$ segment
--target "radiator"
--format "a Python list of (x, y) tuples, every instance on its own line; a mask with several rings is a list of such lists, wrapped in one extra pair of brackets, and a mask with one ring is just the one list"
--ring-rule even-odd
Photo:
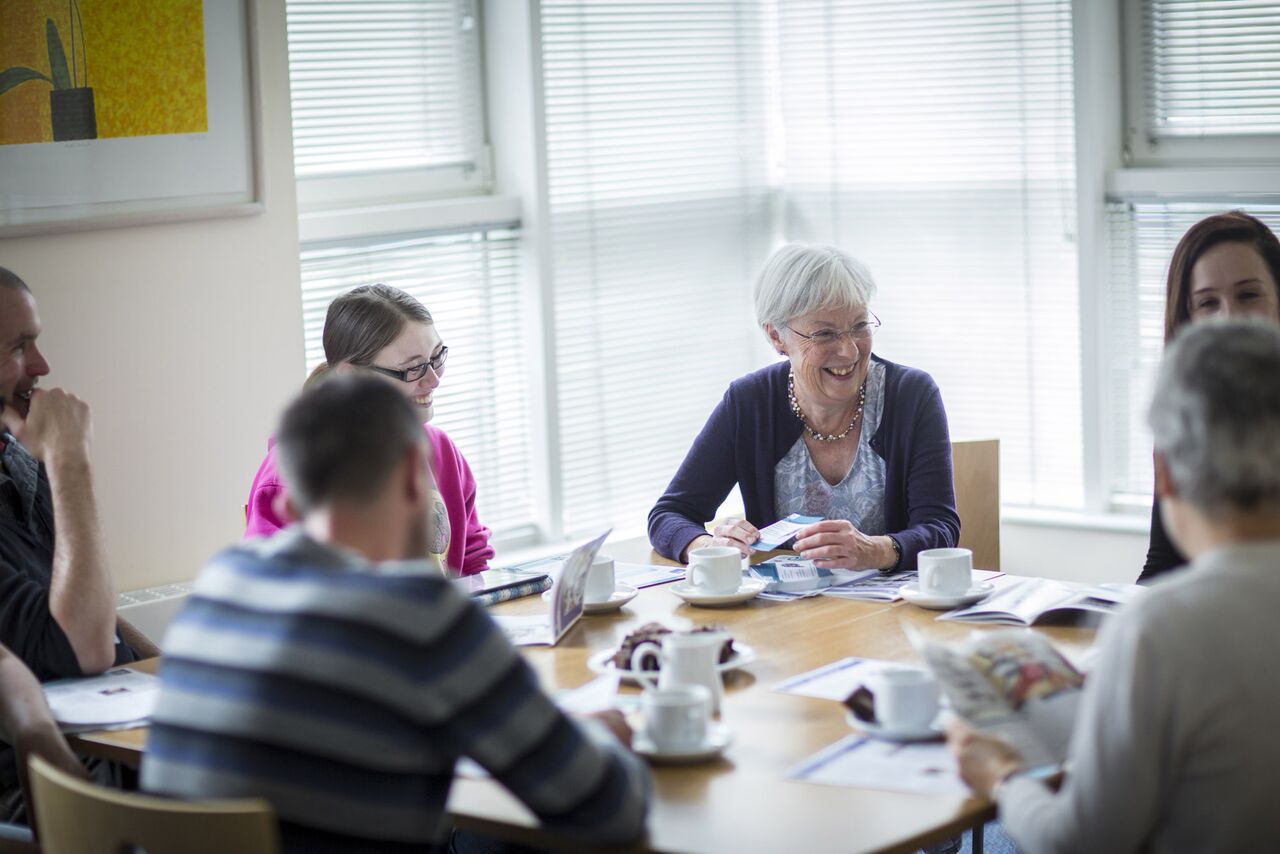
[(159, 644), (171, 619), (192, 591), (192, 583), (177, 583), (121, 593), (117, 598), (117, 612), (154, 642)]

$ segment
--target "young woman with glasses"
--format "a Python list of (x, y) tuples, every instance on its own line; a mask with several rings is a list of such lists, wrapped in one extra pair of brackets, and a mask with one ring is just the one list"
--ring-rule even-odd
[[(322, 338), (326, 360), (313, 371), (306, 385), (320, 381), (331, 372), (361, 371), (376, 374), (400, 389), (418, 409), (432, 447), (434, 484), (438, 493), (434, 502), (433, 535), (430, 551), (450, 574), (469, 575), (485, 570), (494, 550), (489, 545), (490, 530), (479, 522), (475, 506), (476, 484), (464, 456), (443, 431), (428, 424), (434, 413), (434, 394), (442, 379), (448, 352), (429, 312), (415, 297), (383, 283), (356, 287), (332, 301), (327, 312)], [(276, 465), (274, 449), (269, 442), (269, 450), (254, 479), (246, 512), (246, 537), (270, 535), (288, 523), (287, 495)]]

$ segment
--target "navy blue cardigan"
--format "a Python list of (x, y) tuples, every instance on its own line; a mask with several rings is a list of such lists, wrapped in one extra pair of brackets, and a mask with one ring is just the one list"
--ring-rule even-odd
[[(702, 429), (666, 491), (649, 514), (648, 528), (651, 544), (662, 555), (676, 560), (695, 537), (706, 533), (705, 527), (736, 483), (740, 486), (748, 521), (760, 528), (775, 521), (774, 469), (800, 436), (804, 425), (789, 409), (787, 390), (789, 362), (781, 361), (734, 381)], [(884, 509), (887, 531), (902, 548), (901, 569), (916, 569), (916, 553), (925, 549), (956, 546), (961, 526), (955, 506), (950, 442), (946, 415), (937, 386), (927, 373), (872, 356), (885, 366), (885, 405), (880, 425), (869, 444), (886, 462)]]

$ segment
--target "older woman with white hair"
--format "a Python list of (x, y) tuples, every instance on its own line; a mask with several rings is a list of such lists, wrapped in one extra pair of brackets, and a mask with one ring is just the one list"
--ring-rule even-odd
[(949, 734), (963, 777), (979, 795), (997, 800), (1003, 826), (1022, 852), (1112, 851), (1197, 852), (1265, 850), (1280, 840), (1280, 816), (1273, 775), (1280, 766), (1280, 740), (1271, 732), (1280, 702), (1280, 680), (1274, 679), (1276, 651), (1280, 644), (1280, 441), (1280, 330), (1272, 323), (1255, 320), (1192, 324), (1177, 334), (1162, 366), (1149, 418), (1155, 445), (1156, 495), (1167, 532), (1191, 562), (1188, 568), (1170, 573), (1103, 627), (1097, 664), (1086, 683), (1071, 742), (1067, 780), (1058, 793), (1020, 774), (1021, 757), (1005, 743), (955, 724)]
[[(710, 417), (666, 491), (649, 515), (650, 543), (664, 556), (685, 561), (689, 550), (706, 545), (729, 545), (747, 555), (760, 527), (795, 513), (823, 518), (797, 533), (795, 549), (822, 567), (861, 569), (914, 569), (919, 550), (956, 545), (960, 526), (955, 507), (947, 420), (938, 389), (929, 375), (873, 355), (873, 336), (880, 323), (869, 307), (876, 285), (863, 265), (833, 247), (795, 243), (782, 247), (766, 263), (755, 285), (755, 314), (772, 347), (786, 359), (734, 381)], [(746, 520), (720, 525), (709, 535), (705, 527), (736, 483), (742, 491)]]

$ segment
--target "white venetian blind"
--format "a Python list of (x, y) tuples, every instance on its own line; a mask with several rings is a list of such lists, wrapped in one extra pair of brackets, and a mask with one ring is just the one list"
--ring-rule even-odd
[(1003, 500), (1005, 504), (1073, 508), (1083, 505), (1083, 478), (1075, 193), (1071, 12), (1069, 0), (919, 0), (907, 4), (849, 0), (790, 0), (779, 4), (781, 95), (785, 132), (786, 237), (832, 242), (867, 262), (880, 287), (874, 307), (884, 324), (874, 346), (882, 356), (930, 372), (940, 387), (954, 438), (1000, 438)]
[(1242, 209), (1266, 223), (1274, 231), (1280, 232), (1280, 204), (1242, 206), (1226, 201), (1188, 203), (1112, 203), (1108, 208), (1112, 276), (1109, 289), (1108, 376), (1110, 413), (1107, 425), (1109, 458), (1106, 468), (1111, 480), (1107, 485), (1112, 503), (1119, 507), (1150, 507), (1153, 482), (1151, 435), (1145, 419), (1163, 349), (1167, 272), (1174, 248), (1188, 229), (1206, 216), (1232, 209)]
[(428, 308), (450, 353), (435, 400), (434, 425), (444, 429), (465, 455), (478, 484), (477, 505), (480, 521), (493, 529), (495, 536), (510, 539), (531, 533), (534, 525), (531, 467), (530, 416), (526, 376), (528, 352), (519, 309), (518, 276), (519, 235), (513, 230), (497, 228), (452, 234), (385, 237), (305, 246), (301, 255), (304, 321), (308, 371), (324, 359), (320, 336), (328, 304), (340, 294), (360, 284), (384, 282), (413, 294)]
[(1148, 132), (1155, 137), (1185, 137), (1280, 133), (1280, 4), (1272, 0), (1143, 0), (1142, 28)]
[(563, 529), (571, 537), (609, 526), (638, 530), (729, 381), (755, 367), (750, 281), (770, 248), (766, 148), (765, 24), (761, 3), (699, 0), (652, 2), (617, 0), (544, 0), (540, 3), (549, 195), (554, 251), (554, 341), (563, 485)]
[(383, 171), (475, 165), (482, 142), (482, 109), (478, 29), (470, 0), (286, 0), (295, 165), (298, 178)]

